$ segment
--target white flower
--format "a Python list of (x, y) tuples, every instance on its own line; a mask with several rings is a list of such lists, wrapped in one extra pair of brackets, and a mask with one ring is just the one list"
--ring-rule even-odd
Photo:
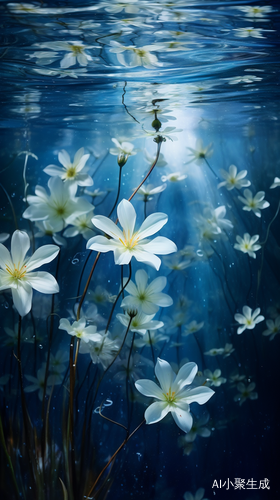
[(66, 238), (73, 237), (74, 237), (80, 234), (87, 240), (95, 234), (94, 227), (91, 221), (93, 215), (93, 211), (83, 214), (79, 216), (72, 220), (70, 225), (73, 227), (67, 227), (63, 234)]
[[(2, 345), (9, 347), (15, 347), (17, 346), (18, 338), (18, 323), (15, 323), (13, 331), (12, 329), (8, 327), (4, 327), (5, 333), (6, 333), (8, 337), (7, 337), (3, 340)], [(21, 332), (21, 341), (28, 343), (33, 343), (35, 339), (33, 337), (33, 330), (31, 326), (30, 326), (25, 329), (25, 330)], [(36, 337), (36, 338), (38, 342), (38, 338)]]
[(270, 186), (270, 189), (273, 189), (280, 186), (280, 178), (276, 177), (275, 176), (273, 184)]
[(124, 326), (128, 327), (130, 322), (130, 331), (139, 333), (139, 334), (143, 335), (149, 330), (153, 330), (161, 328), (165, 325), (162, 321), (153, 320), (155, 314), (147, 315), (142, 312), (138, 312), (131, 320), (131, 317), (128, 313), (124, 314), (117, 314), (116, 317)]
[(244, 197), (238, 196), (239, 200), (244, 204), (243, 210), (248, 211), (253, 211), (257, 217), (261, 217), (261, 213), (260, 210), (264, 209), (270, 206), (270, 203), (265, 200), (264, 201), (265, 193), (266, 192), (262, 191), (257, 192), (255, 196), (253, 197), (252, 193), (249, 189), (245, 189), (243, 195), (244, 193)]
[(25, 257), (30, 247), (30, 239), (26, 232), (16, 230), (12, 235), (11, 244), (11, 254), (4, 245), (0, 244), (0, 290), (11, 289), (14, 305), (21, 317), (24, 316), (31, 310), (33, 290), (34, 289), (42, 293), (51, 294), (59, 292), (59, 287), (55, 279), (51, 274), (41, 271), (31, 272), (36, 268), (40, 267), (44, 264), (51, 262), (57, 255), (59, 251), (59, 247), (52, 245), (46, 245), (37, 249), (31, 257)]
[(128, 201), (124, 199), (119, 204), (117, 210), (118, 218), (123, 229), (123, 233), (109, 218), (102, 216), (93, 217), (92, 222), (97, 228), (109, 235), (111, 239), (101, 236), (97, 236), (90, 239), (87, 244), (88, 249), (104, 252), (113, 251), (114, 253), (115, 264), (120, 265), (128, 264), (133, 256), (140, 262), (150, 265), (158, 270), (161, 264), (161, 260), (154, 254), (164, 255), (175, 252), (177, 249), (176, 245), (170, 240), (164, 237), (157, 237), (151, 241), (145, 238), (152, 235), (161, 229), (166, 223), (168, 219), (167, 215), (163, 213), (154, 213), (146, 218), (138, 231), (134, 231), (136, 219), (136, 213), (132, 204)]
[(82, 354), (86, 354), (89, 353), (94, 364), (101, 364), (104, 369), (108, 366), (116, 355), (120, 347), (120, 340), (110, 339), (110, 332), (99, 332), (102, 338), (98, 341), (91, 341), (90, 339), (88, 343), (81, 343), (79, 352)]
[(236, 10), (237, 9), (243, 12), (244, 12), (246, 17), (255, 18), (261, 18), (265, 17), (268, 13), (272, 12), (273, 10), (271, 6), (236, 6)]
[(152, 184), (147, 184), (146, 186), (144, 185), (141, 186), (138, 191), (137, 194), (142, 196), (145, 202), (146, 201), (151, 201), (153, 195), (163, 192), (166, 188), (166, 184), (163, 184), (154, 188)]
[[(150, 136), (156, 138), (159, 136), (163, 138), (164, 139), (168, 139), (172, 141), (176, 141), (179, 139), (175, 136), (173, 136), (174, 133), (182, 132), (182, 129), (176, 129), (176, 127), (166, 127), (162, 130), (157, 131), (153, 130), (147, 130), (143, 128), (143, 133), (139, 133), (139, 137), (145, 136), (143, 137)], [(172, 135), (173, 137), (169, 137)]]
[(84, 154), (84, 148), (80, 148), (75, 154), (73, 162), (71, 162), (69, 154), (64, 150), (60, 151), (58, 155), (58, 160), (63, 166), (63, 168), (57, 166), (52, 164), (47, 166), (44, 170), (44, 172), (51, 176), (59, 176), (62, 180), (74, 183), (80, 186), (89, 186), (93, 185), (93, 181), (91, 177), (87, 174), (87, 168), (85, 168), (85, 164), (90, 156), (90, 154)]
[[(173, 299), (168, 295), (161, 292), (165, 287), (167, 283), (167, 277), (159, 277), (154, 280), (148, 285), (148, 275), (145, 270), (141, 269), (135, 273), (135, 278), (136, 286), (131, 280), (128, 284), (125, 289), (130, 295), (124, 298), (121, 304), (121, 307), (127, 309), (135, 309), (139, 311), (141, 310), (146, 314), (155, 314), (159, 309), (159, 307), (170, 307), (173, 303)], [(123, 283), (125, 284), (127, 280), (124, 278)]]
[[(41, 402), (43, 400), (44, 388), (45, 379), (46, 371), (46, 363), (43, 363), (42, 367), (41, 368), (37, 370), (37, 378), (33, 376), (29, 375), (25, 375), (25, 377), (28, 381), (32, 383), (32, 385), (30, 385), (24, 388), (25, 393), (26, 392), (30, 392), (39, 391), (38, 396)], [(51, 387), (52, 383), (50, 378), (49, 376), (47, 380), (46, 395), (50, 395), (51, 391)]]
[(27, 201), (30, 206), (24, 211), (23, 216), (25, 218), (33, 221), (42, 220), (47, 220), (51, 226), (54, 232), (59, 232), (69, 223), (74, 219), (80, 215), (89, 212), (93, 207), (89, 202), (81, 197), (77, 198), (75, 196), (77, 189), (77, 184), (73, 183), (65, 183), (58, 177), (51, 177), (48, 182), (48, 186), (50, 191), (50, 197), (42, 186), (36, 186), (35, 191), (36, 196), (31, 195), (27, 196)]
[(223, 169), (220, 170), (222, 177), (226, 180), (218, 184), (218, 189), (223, 186), (225, 186), (228, 190), (232, 190), (233, 188), (240, 189), (243, 187), (247, 187), (252, 183), (248, 180), (243, 179), (245, 178), (247, 174), (247, 170), (243, 170), (238, 173), (237, 174), (237, 169), (235, 165), (230, 165), (229, 169), (229, 173)]
[(245, 329), (254, 329), (256, 325), (257, 324), (265, 319), (264, 316), (260, 315), (260, 308), (255, 309), (255, 310), (252, 315), (252, 309), (249, 307), (245, 305), (242, 310), (243, 314), (238, 313), (234, 315), (234, 318), (239, 324), (243, 325), (237, 328), (237, 334), (241, 334)]
[(229, 356), (230, 356), (231, 353), (232, 355), (232, 351), (233, 353), (235, 349), (233, 348), (233, 344), (227, 343), (226, 343), (224, 348), (223, 357), (225, 358)]
[(66, 246), (67, 244), (66, 240), (61, 236), (54, 231), (50, 223), (49, 222), (44, 220), (45, 221), (37, 221), (36, 220), (35, 225), (39, 230), (33, 235), (36, 237), (41, 238), (47, 236), (52, 237), (53, 241), (58, 245), (62, 246)]
[(118, 157), (118, 163), (120, 167), (124, 166), (127, 161), (129, 157), (137, 154), (137, 150), (133, 151), (134, 147), (133, 143), (128, 142), (124, 142), (120, 143), (116, 138), (112, 138), (112, 140), (116, 146), (115, 148), (110, 148), (110, 154), (119, 156)]
[(248, 399), (249, 399), (253, 400), (258, 399), (258, 394), (257, 392), (253, 392), (255, 388), (256, 384), (255, 383), (251, 383), (246, 387), (244, 383), (240, 382), (237, 386), (237, 390), (238, 390), (240, 394), (238, 394), (234, 397), (234, 401), (238, 401), (240, 406), (241, 405)]
[(134, 341), (134, 345), (139, 348), (152, 345), (153, 346), (154, 346), (159, 342), (165, 341), (169, 341), (170, 337), (158, 333), (154, 330), (153, 330), (149, 332), (148, 331), (140, 338), (139, 338)]
[(125, 156), (129, 156), (136, 155), (137, 153), (137, 151), (133, 151), (134, 147), (134, 146), (132, 143), (128, 142), (124, 142), (120, 143), (116, 138), (112, 138), (112, 143), (113, 141), (116, 147), (114, 148), (110, 148), (110, 154), (115, 155), (124, 154)]
[(196, 161), (198, 165), (203, 163), (204, 160), (211, 157), (213, 153), (212, 144), (212, 143), (205, 147), (203, 146), (203, 142), (201, 139), (197, 139), (196, 144), (194, 149), (189, 147), (186, 148), (191, 152), (192, 159), (188, 162)]
[[(143, 66), (148, 69), (154, 68), (163, 65), (158, 60), (156, 56), (150, 52), (157, 51), (163, 49), (163, 45), (148, 45), (140, 47), (136, 47), (135, 45), (127, 46), (122, 45), (116, 41), (110, 41), (111, 47), (110, 52), (117, 54), (117, 58), (119, 62), (123, 65), (127, 67), (134, 68), (134, 67)], [(124, 56), (122, 53), (126, 51), (130, 51), (130, 56), (128, 62), (126, 61)]]
[(255, 252), (259, 250), (261, 247), (261, 245), (256, 243), (259, 239), (259, 235), (254, 235), (251, 237), (248, 233), (244, 233), (243, 240), (240, 236), (236, 236), (236, 239), (238, 243), (234, 244), (234, 248), (243, 252), (244, 253), (248, 253), (249, 257), (256, 258), (256, 254)]
[(209, 369), (205, 369), (207, 370), (204, 370), (204, 376), (205, 376), (207, 380), (207, 384), (211, 385), (209, 386), (214, 386), (219, 387), (219, 386), (227, 381), (227, 379), (221, 376), (221, 370), (219, 369), (217, 369), (213, 372), (212, 373)]
[(86, 326), (86, 319), (82, 317), (79, 321), (75, 321), (71, 326), (70, 321), (63, 317), (60, 321), (58, 328), (67, 331), (68, 335), (75, 336), (80, 339), (84, 342), (87, 343), (90, 341), (98, 342), (102, 340), (102, 336), (96, 331), (97, 329), (95, 325)]
[(223, 230), (230, 229), (234, 226), (233, 225), (230, 220), (224, 218), (226, 214), (226, 210), (225, 206), (220, 206), (215, 209), (211, 207), (206, 207), (203, 212), (203, 216), (199, 216), (197, 220), (199, 228), (203, 234), (206, 231), (211, 234), (216, 235), (223, 233)]
[(280, 331), (280, 315), (278, 316), (277, 316), (275, 320), (270, 319), (266, 321), (267, 328), (262, 334), (265, 336), (269, 336), (269, 339), (272, 340), (275, 338), (276, 334), (278, 334)]
[(224, 354), (224, 348), (213, 348), (208, 351), (203, 353), (206, 355), (215, 356)]
[(145, 379), (139, 380), (135, 383), (137, 390), (142, 394), (146, 396), (155, 398), (160, 401), (152, 403), (145, 411), (145, 419), (147, 424), (155, 423), (161, 420), (171, 411), (172, 416), (179, 428), (185, 432), (189, 432), (192, 426), (193, 420), (189, 408), (189, 403), (196, 402), (200, 404), (206, 403), (215, 392), (207, 387), (186, 388), (186, 386), (191, 384), (197, 372), (198, 368), (195, 363), (187, 363), (182, 366), (176, 375), (168, 362), (158, 358), (155, 369), (155, 373), (161, 387), (156, 385), (153, 381)]
[(185, 492), (184, 497), (183, 495), (184, 500), (208, 500), (204, 497), (205, 489), (203, 488), (199, 488), (196, 492), (194, 496), (193, 495), (191, 492)]
[(167, 182), (165, 181), (174, 182), (178, 182), (187, 178), (187, 175), (185, 175), (180, 172), (175, 172), (167, 175), (163, 175), (161, 178), (162, 182)]
[(258, 77), (254, 75), (250, 75), (248, 74), (249, 75), (230, 77), (232, 78), (226, 78), (225, 80), (231, 85), (233, 85), (241, 83), (252, 83), (256, 81), (261, 81), (262, 79), (262, 77)]
[[(67, 53), (60, 62), (60, 67), (66, 69), (76, 64), (83, 66), (87, 65), (89, 61), (93, 61), (93, 59), (90, 55), (85, 52), (85, 50), (99, 47), (95, 46), (85, 46), (82, 42), (78, 41), (72, 41), (68, 42), (62, 41), (52, 41), (48, 42), (40, 43), (36, 43), (32, 46), (40, 48), (50, 49), (54, 51), (67, 51)], [(55, 52), (43, 51), (39, 51), (29, 56), (32, 57), (36, 57), (40, 60), (36, 62), (41, 65), (47, 65), (62, 57)]]
[(198, 321), (194, 320), (189, 323), (190, 324), (185, 325), (184, 330), (182, 334), (182, 336), (187, 336), (191, 334), (195, 333), (200, 330), (204, 326), (204, 322), (197, 323), (197, 322)]
[(182, 271), (191, 265), (191, 260), (187, 259), (183, 259), (181, 258), (181, 254), (182, 253), (178, 252), (176, 254), (169, 257), (164, 258), (164, 265), (165, 265), (170, 269), (178, 271)]
[(77, 79), (79, 75), (80, 76), (86, 76), (87, 74), (87, 70), (86, 68), (80, 69), (76, 69), (68, 70), (64, 69), (44, 68), (35, 68), (31, 69), (36, 73), (48, 76), (57, 76), (61, 78), (69, 77)]
[(239, 28), (233, 29), (235, 36), (242, 38), (252, 37), (255, 38), (265, 38), (262, 33), (264, 31), (275, 31), (273, 30), (267, 30), (251, 27), (248, 27), (244, 28)]
[(123, 9), (126, 13), (133, 14), (137, 13), (139, 10), (139, 1), (137, 0), (124, 0), (120, 1), (116, 0), (110, 0), (110, 2), (103, 2), (103, 6), (104, 6), (106, 11), (115, 14), (123, 11)]

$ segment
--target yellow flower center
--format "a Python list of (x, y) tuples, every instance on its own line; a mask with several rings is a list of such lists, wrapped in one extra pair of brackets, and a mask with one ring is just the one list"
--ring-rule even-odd
[(69, 178), (67, 179), (71, 179), (75, 177), (76, 173), (76, 169), (73, 165), (72, 167), (68, 168), (66, 174), (66, 179)]
[(13, 278), (17, 280), (21, 279), (25, 276), (26, 272), (26, 265), (22, 265), (20, 269), (19, 267), (19, 263), (17, 268), (15, 264), (13, 264), (14, 268), (12, 269), (8, 266), (6, 266), (6, 270)]
[(139, 49), (135, 49), (135, 53), (140, 57), (141, 57), (141, 58), (146, 56), (147, 52), (145, 50)]
[(139, 237), (137, 237), (137, 233), (134, 233), (131, 238), (130, 235), (130, 231), (128, 231), (128, 235), (127, 236), (125, 232), (123, 229), (124, 239), (123, 241), (120, 237), (119, 239), (124, 246), (128, 249), (130, 250), (134, 248), (138, 243), (139, 239)]
[(83, 52), (84, 47), (82, 46), (77, 45), (73, 45), (72, 47), (71, 45), (71, 49), (75, 56), (79, 54), (82, 54)]
[(165, 398), (168, 401), (166, 402), (173, 403), (175, 400), (175, 395), (176, 395), (175, 391), (172, 391), (171, 393), (171, 388), (169, 388), (169, 392), (165, 393), (163, 393)]

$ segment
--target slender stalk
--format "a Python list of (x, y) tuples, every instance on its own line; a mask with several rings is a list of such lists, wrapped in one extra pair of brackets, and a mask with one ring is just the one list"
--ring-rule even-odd
[(121, 289), (118, 294), (113, 304), (108, 321), (106, 326), (105, 333), (108, 331), (110, 323), (111, 322), (114, 310), (119, 299), (129, 282), (130, 282), (132, 273), (132, 269), (131, 262), (129, 262), (129, 276), (127, 281), (124, 286), (122, 282), (121, 286), (122, 285)]
[(150, 169), (142, 181), (134, 191), (130, 197), (129, 196), (128, 201), (132, 201), (131, 200), (135, 195), (150, 175), (156, 165), (160, 154), (161, 147), (162, 141), (163, 143), (163, 139), (160, 135), (158, 136), (157, 137), (158, 140), (157, 145), (157, 150), (156, 157)]
[(127, 364), (127, 368), (126, 385), (126, 390), (127, 408), (127, 414), (128, 424), (128, 428), (129, 430), (130, 423), (130, 419), (129, 412), (130, 414), (129, 407), (129, 401), (128, 388), (130, 380), (129, 381), (130, 367), (130, 361), (132, 353), (134, 341), (135, 339), (135, 332), (133, 332), (133, 336), (129, 352)]
[(125, 110), (129, 116), (131, 116), (135, 122), (136, 121), (139, 125), (141, 123), (129, 112), (127, 107), (124, 101), (124, 97), (126, 93), (126, 90), (125, 89), (127, 85), (127, 81), (125, 81), (123, 89), (122, 101), (123, 107), (124, 105)]
[(219, 181), (219, 178), (214, 171), (210, 165), (207, 159), (206, 158), (205, 156), (204, 159), (208, 167), (215, 177), (217, 181), (218, 179)]
[(2, 424), (1, 415), (0, 416), (0, 441), (2, 445), (8, 464), (9, 468), (8, 466), (11, 475), (12, 481), (16, 491), (17, 497), (20, 498), (20, 494), (17, 483), (13, 467), (12, 462), (7, 450), (5, 439), (4, 432)]
[(35, 493), (35, 498), (37, 498), (37, 487), (34, 475), (36, 464), (32, 455), (33, 449), (31, 442), (31, 435), (30, 430), (31, 424), (27, 409), (24, 392), (23, 385), (23, 377), (21, 359), (21, 332), (22, 318), (19, 314), (18, 331), (17, 359), (18, 360), (19, 372), (19, 377), (21, 392), (21, 398), (23, 418), (23, 422), (25, 433), (26, 445), (29, 465), (33, 490)]
[(148, 330), (149, 340), (150, 345), (151, 349), (152, 357), (154, 365), (156, 364), (155, 359), (155, 355), (153, 346), (151, 337), (150, 330)]
[(141, 427), (145, 422), (144, 418), (143, 421), (134, 429), (130, 435), (126, 437), (122, 443), (118, 448), (104, 467), (98, 476), (94, 483), (89, 492), (86, 496), (86, 500), (89, 500), (89, 497), (98, 483), (99, 479), (100, 479), (107, 468), (110, 465), (117, 455), (129, 440)]
[(119, 199), (121, 186), (121, 182), (122, 168), (123, 167), (119, 166), (119, 171), (118, 186), (117, 195), (113, 206), (108, 216), (110, 218), (114, 211)]

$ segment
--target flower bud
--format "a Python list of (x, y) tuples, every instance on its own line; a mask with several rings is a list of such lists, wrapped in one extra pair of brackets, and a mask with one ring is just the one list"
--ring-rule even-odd
[(118, 156), (117, 162), (118, 162), (119, 167), (123, 167), (126, 163), (128, 158), (128, 155), (123, 153), (120, 153)]
[(160, 121), (160, 119), (159, 121), (157, 117), (154, 121), (153, 119), (152, 125), (151, 123), (152, 127), (157, 131), (155, 132), (158, 132), (162, 125)]

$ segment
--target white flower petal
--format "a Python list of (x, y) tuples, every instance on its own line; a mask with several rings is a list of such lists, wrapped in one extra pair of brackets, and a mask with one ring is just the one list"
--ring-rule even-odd
[(141, 294), (146, 290), (148, 279), (148, 276), (145, 270), (141, 269), (142, 270), (138, 270), (135, 274), (135, 281), (140, 295)]
[(41, 293), (50, 294), (57, 293), (59, 292), (59, 288), (58, 284), (56, 280), (50, 273), (40, 271), (38, 272), (32, 272), (27, 274), (26, 279), (26, 283), (28, 283), (34, 289)]
[(2, 244), (0, 244), (0, 266), (1, 268), (6, 270), (6, 266), (8, 266), (11, 268), (13, 268), (13, 264), (11, 258), (10, 253), (6, 247)]
[(137, 249), (133, 249), (133, 254), (132, 254), (136, 259), (138, 261), (144, 263), (153, 267), (157, 270), (159, 270), (161, 263), (161, 262), (160, 258), (153, 254), (145, 251), (144, 248), (135, 248)]
[(95, 216), (91, 220), (95, 227), (96, 227), (113, 238), (117, 240), (123, 239), (124, 237), (123, 233), (121, 231), (116, 225), (115, 223), (108, 218), (104, 216)]
[(168, 220), (168, 216), (166, 214), (158, 212), (153, 214), (149, 215), (142, 224), (138, 232), (139, 239), (141, 240), (156, 233), (158, 231), (166, 224)]
[(154, 239), (148, 243), (145, 243), (145, 245), (143, 245), (143, 249), (148, 252), (160, 255), (164, 255), (176, 252), (177, 251), (177, 247), (174, 242), (173, 242), (169, 239), (165, 237), (161, 237), (159, 236)]
[(27, 284), (25, 284), (21, 282), (22, 283), (19, 283), (17, 288), (11, 288), (13, 301), (14, 305), (18, 312), (20, 316), (24, 316), (30, 312), (32, 303), (32, 296), (33, 294), (31, 286)]
[(189, 404), (193, 402), (196, 402), (201, 405), (205, 403), (211, 398), (214, 393), (214, 391), (208, 387), (201, 386), (196, 388), (184, 390), (180, 393), (180, 398), (184, 399), (184, 402), (186, 402)]
[(28, 272), (40, 267), (44, 264), (48, 263), (55, 259), (60, 249), (58, 246), (54, 245), (44, 245), (36, 250), (26, 264), (26, 271)]
[(169, 411), (169, 406), (167, 402), (155, 402), (146, 409), (144, 416), (147, 424), (152, 424), (157, 422), (161, 420), (166, 416)]
[(111, 251), (115, 249), (115, 243), (112, 242), (112, 240), (108, 240), (106, 237), (102, 236), (97, 236), (90, 238), (90, 239), (87, 243), (86, 248), (92, 250), (94, 250), (98, 252), (103, 252), (105, 253)]
[(17, 230), (13, 233), (11, 241), (11, 251), (12, 261), (14, 262), (15, 266), (21, 268), (22, 265), (25, 258), (25, 256), (30, 247), (30, 241), (29, 237), (27, 233), (22, 231)]
[(174, 420), (178, 427), (186, 433), (188, 433), (191, 429), (193, 423), (193, 419), (189, 411), (189, 406), (190, 405), (181, 403), (181, 404), (172, 408), (171, 413)]
[(55, 176), (62, 177), (63, 173), (65, 172), (62, 168), (55, 165), (48, 165), (43, 171), (47, 174), (51, 176)]
[(140, 379), (142, 380), (138, 380), (134, 383), (138, 391), (145, 396), (150, 397), (154, 397), (161, 400), (164, 400), (164, 395), (162, 390), (153, 381), (146, 379)]
[(155, 368), (155, 373), (158, 380), (164, 393), (168, 393), (176, 376), (170, 364), (166, 361), (159, 358), (158, 357), (157, 362)]
[(195, 376), (198, 370), (198, 366), (194, 362), (190, 362), (185, 364), (180, 368), (173, 385), (174, 387), (176, 386), (178, 391), (182, 389), (183, 387), (192, 383)]
[(118, 218), (123, 229), (127, 237), (127, 238), (131, 238), (134, 232), (135, 223), (136, 219), (136, 214), (135, 210), (133, 206), (128, 200), (124, 199), (118, 204), (117, 211)]

